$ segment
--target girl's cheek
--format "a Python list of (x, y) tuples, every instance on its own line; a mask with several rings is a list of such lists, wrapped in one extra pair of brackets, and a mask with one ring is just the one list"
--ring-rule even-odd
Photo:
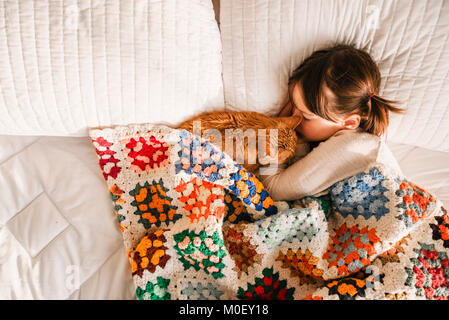
[(311, 130), (309, 123), (306, 121), (302, 121), (298, 127), (297, 128), (297, 132), (303, 137), (307, 139), (309, 139), (310, 138)]
[(322, 126), (318, 123), (317, 122), (312, 120), (313, 121), (306, 121), (301, 123), (301, 135), (309, 141), (317, 141), (321, 140), (322, 136), (327, 134), (326, 133), (326, 128)]

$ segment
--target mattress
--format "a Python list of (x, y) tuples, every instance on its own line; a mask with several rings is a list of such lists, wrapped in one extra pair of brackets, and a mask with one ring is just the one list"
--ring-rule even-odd
[[(0, 300), (7, 299), (135, 299), (130, 267), (107, 188), (98, 165), (98, 159), (88, 138), (68, 137), (0, 136), (0, 248)], [(449, 206), (449, 154), (396, 143), (389, 143), (405, 174), (417, 184), (427, 189), (442, 200), (445, 206)]]

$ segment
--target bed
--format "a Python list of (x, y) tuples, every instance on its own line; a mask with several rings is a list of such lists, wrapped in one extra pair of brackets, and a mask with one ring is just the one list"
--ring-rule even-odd
[(335, 41), (350, 42), (371, 52), (379, 63), (384, 80), (381, 93), (402, 101), (408, 113), (393, 118), (387, 141), (405, 175), (437, 196), (445, 206), (449, 206), (449, 28), (449, 2), (433, 0), (415, 2), (397, 1), (332, 1), (329, 9), (324, 1), (277, 1), (273, 0), (219, 1), (197, 0), (189, 7), (182, 1), (153, 2), (141, 0), (113, 2), (65, 1), (44, 2), (16, 0), (0, 5), (0, 102), (1, 115), (0, 129), (0, 299), (135, 299), (135, 290), (121, 235), (92, 143), (87, 134), (87, 128), (120, 124), (154, 122), (176, 123), (196, 113), (225, 106), (229, 110), (253, 110), (274, 115), (279, 108), (289, 71), (315, 49)]

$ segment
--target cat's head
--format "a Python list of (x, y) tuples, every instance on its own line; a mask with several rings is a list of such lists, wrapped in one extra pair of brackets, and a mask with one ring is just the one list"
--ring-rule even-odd
[[(243, 144), (234, 142), (231, 146), (234, 150), (229, 150), (228, 154), (232, 154), (235, 161), (236, 159), (236, 154), (244, 155), (244, 161), (243, 166), (250, 171), (254, 172), (260, 165), (284, 164), (295, 155), (298, 139), (295, 129), (302, 120), (302, 116), (278, 117), (269, 117), (259, 112), (247, 111), (219, 111), (204, 113), (181, 124), (177, 127), (193, 132), (193, 125), (194, 121), (200, 121), (200, 129), (201, 135), (210, 137), (207, 139), (225, 152), (228, 147), (225, 143), (227, 139), (240, 134), (244, 137), (250, 131), (259, 135), (259, 130), (264, 129), (266, 133), (266, 144), (265, 153), (259, 155), (259, 148), (253, 145), (249, 146), (249, 138), (245, 138)], [(212, 129), (218, 135), (217, 138), (206, 133)], [(229, 129), (240, 131), (238, 132), (229, 133), (231, 137), (226, 136)], [(269, 151), (274, 151), (277, 147), (277, 158)]]
[(268, 165), (274, 161), (269, 151), (270, 143), (272, 148), (277, 144), (277, 158), (278, 164), (282, 164), (286, 163), (295, 156), (296, 150), (298, 143), (298, 137), (295, 130), (302, 120), (302, 116), (291, 116), (289, 117), (278, 117), (270, 118), (270, 122), (267, 129), (277, 129), (277, 139), (273, 139), (274, 137), (270, 135), (269, 130), (267, 130), (267, 156), (259, 155), (258, 160), (260, 165)]

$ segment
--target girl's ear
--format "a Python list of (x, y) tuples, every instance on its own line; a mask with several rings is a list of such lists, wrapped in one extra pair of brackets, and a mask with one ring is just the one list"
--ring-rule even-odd
[(302, 116), (297, 115), (295, 116), (285, 117), (281, 117), (275, 118), (279, 121), (287, 125), (288, 128), (294, 129), (300, 124), (302, 120)]
[(357, 114), (349, 114), (344, 120), (344, 128), (347, 129), (355, 129), (359, 127), (361, 119), (361, 116)]

